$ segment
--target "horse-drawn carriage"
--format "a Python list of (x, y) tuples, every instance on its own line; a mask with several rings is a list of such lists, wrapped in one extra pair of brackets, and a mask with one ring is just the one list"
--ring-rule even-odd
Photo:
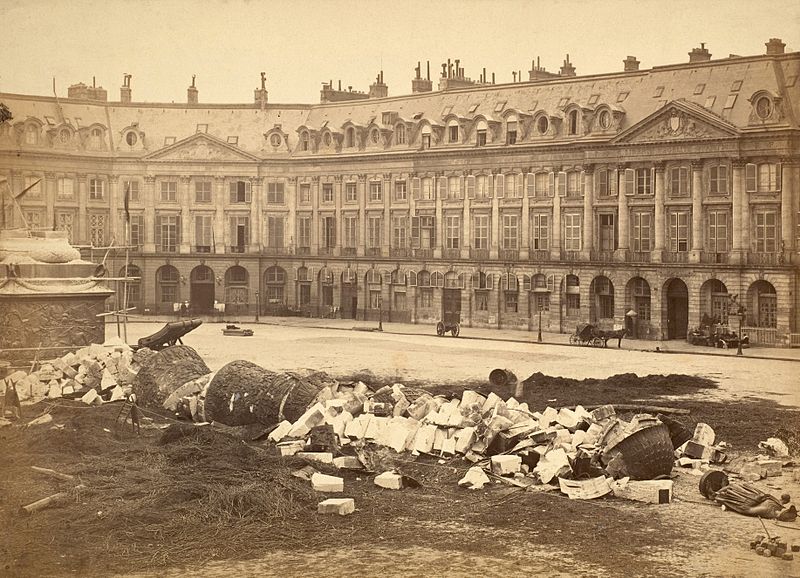
[(569, 340), (571, 344), (606, 348), (609, 340), (614, 338), (618, 339), (618, 348), (621, 348), (621, 340), (627, 334), (627, 329), (611, 330), (604, 330), (600, 329), (594, 325), (586, 323), (578, 325), (574, 334), (571, 334)]

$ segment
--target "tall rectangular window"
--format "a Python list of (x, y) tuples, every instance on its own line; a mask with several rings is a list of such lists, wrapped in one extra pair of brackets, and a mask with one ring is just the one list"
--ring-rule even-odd
[(155, 238), (156, 251), (175, 253), (177, 252), (180, 236), (180, 217), (176, 215), (160, 215), (156, 217)]
[(422, 189), (421, 200), (435, 200), (435, 192), (432, 178), (422, 178)]
[(322, 218), (322, 247), (327, 248), (334, 248), (336, 244), (336, 219), (332, 216), (327, 216)]
[(502, 249), (514, 250), (519, 248), (519, 216), (515, 214), (504, 214), (502, 217), (502, 225), (503, 229), (502, 238)]
[(577, 197), (581, 195), (581, 178), (582, 174), (577, 171), (572, 171), (567, 174), (567, 196), (572, 197)]
[(160, 198), (161, 202), (177, 202), (177, 181), (161, 181), (160, 186)]
[(195, 203), (202, 204), (212, 203), (212, 182), (207, 180), (195, 181)]
[(487, 175), (478, 175), (476, 178), (476, 195), (475, 195), (477, 199), (485, 199), (490, 197), (489, 190), (489, 179)]
[[(34, 175), (30, 175), (25, 177), (24, 186), (28, 190), (26, 194), (26, 198), (37, 198), (41, 197), (42, 189), (42, 177)], [(29, 190), (28, 187), (32, 187)], [(102, 199), (102, 196), (98, 197)]]
[(774, 253), (777, 249), (777, 212), (773, 210), (761, 210), (756, 212), (754, 216), (755, 222), (755, 226), (754, 247), (756, 252), (763, 253)]
[(689, 211), (677, 211), (671, 213), (669, 219), (670, 225), (669, 230), (670, 240), (670, 250), (673, 252), (686, 252), (689, 248), (689, 238), (690, 216)]
[(297, 218), (297, 231), (298, 247), (307, 248), (311, 247), (312, 219), (310, 216), (302, 216)]
[(550, 215), (541, 213), (533, 213), (531, 216), (531, 229), (530, 248), (533, 250), (549, 250), (549, 229)]
[(382, 201), (382, 181), (378, 180), (370, 181), (370, 201), (377, 202)]
[(648, 252), (652, 250), (652, 214), (648, 212), (634, 212), (632, 215), (633, 224), (632, 229), (632, 248), (634, 252)]
[(605, 214), (598, 214), (599, 238), (600, 251), (611, 251), (615, 250), (617, 245), (616, 234), (616, 220), (614, 214), (605, 213)]
[(60, 212), (56, 214), (56, 229), (62, 231), (66, 231), (67, 235), (67, 239), (69, 242), (73, 242), (73, 228), (74, 214), (70, 212)]
[(405, 180), (399, 180), (395, 182), (395, 192), (394, 199), (397, 201), (407, 201), (407, 184)]
[(235, 252), (243, 252), (249, 243), (249, 229), (250, 217), (246, 215), (230, 216), (230, 236), (232, 251)]
[(489, 215), (475, 215), (473, 219), (473, 224), (474, 224), (472, 233), (473, 245), (474, 249), (489, 249)]
[(321, 199), (322, 203), (334, 203), (333, 183), (321, 183)]
[(459, 140), (459, 129), (458, 125), (453, 125), (449, 127), (449, 142), (452, 143), (457, 143)]
[[(58, 179), (57, 194), (57, 199), (74, 199), (74, 180), (69, 177), (61, 177)], [(136, 182), (138, 186), (138, 181), (133, 181)]]
[(345, 182), (345, 202), (352, 203), (357, 201), (357, 182)]
[(97, 178), (91, 178), (89, 181), (89, 200), (102, 200), (105, 195), (105, 181), (101, 179)]
[(447, 189), (448, 198), (453, 199), (462, 199), (461, 182), (461, 177), (456, 176), (452, 176), (448, 178)]
[(195, 215), (195, 251), (200, 252), (210, 252), (211, 250), (213, 235), (212, 231), (213, 219), (211, 215)]
[(435, 189), (435, 198), (446, 199), (447, 197), (447, 178), (442, 176), (436, 178), (434, 183)]
[(267, 247), (272, 248), (285, 248), (285, 219), (283, 215), (269, 215), (266, 220), (267, 230)]
[(423, 249), (428, 249), (433, 248), (435, 241), (435, 217), (431, 216), (418, 216), (412, 218), (412, 246)]
[(652, 194), (652, 174), (650, 168), (640, 168), (636, 169), (635, 176), (636, 176), (635, 193), (639, 195), (648, 195)]
[(712, 253), (726, 253), (729, 249), (728, 237), (729, 225), (729, 215), (727, 211), (708, 211), (708, 243), (707, 250)]
[(758, 192), (769, 192), (778, 190), (777, 181), (778, 183), (777, 169), (778, 165), (771, 163), (765, 163), (758, 165)]
[(577, 213), (568, 213), (563, 216), (564, 234), (564, 249), (567, 251), (581, 251), (582, 231), (582, 215)]
[(283, 205), (285, 201), (284, 188), (284, 181), (267, 182), (267, 204), (272, 204)]
[(300, 183), (300, 189), (299, 193), (300, 203), (305, 204), (311, 204), (311, 188), (309, 183)]
[(595, 184), (597, 192), (599, 197), (605, 197), (610, 195), (609, 178), (609, 171), (605, 169), (602, 169), (595, 172)]
[(540, 172), (535, 174), (535, 197), (542, 198), (550, 196), (551, 193), (550, 188), (550, 184), (549, 173), (544, 172)]
[(461, 220), (460, 216), (454, 215), (445, 216), (445, 232), (446, 248), (451, 249), (456, 249), (460, 248), (461, 228)]
[(670, 196), (686, 196), (690, 194), (689, 175), (689, 171), (687, 167), (674, 167), (670, 169), (670, 181), (669, 192)]
[(250, 181), (238, 180), (229, 183), (230, 203), (234, 204), (247, 203), (251, 203), (251, 185)]
[(395, 248), (407, 248), (407, 216), (395, 216), (393, 220), (392, 247)]
[(343, 218), (343, 235), (344, 247), (354, 249), (358, 246), (358, 218), (354, 215), (345, 215)]
[(710, 187), (709, 194), (728, 194), (729, 190), (728, 185), (728, 165), (716, 165), (710, 167)]
[(375, 216), (373, 215), (368, 218), (367, 228), (368, 238), (368, 247), (373, 248), (380, 248), (382, 244), (383, 220), (381, 216)]
[(139, 248), (144, 244), (144, 216), (140, 214), (138, 215), (131, 215), (129, 227), (130, 235), (130, 245)]
[(484, 129), (480, 129), (478, 130), (477, 131), (477, 135), (476, 142), (477, 146), (485, 146), (487, 141), (487, 131)]
[(517, 123), (512, 121), (508, 121), (506, 129), (506, 144), (515, 144), (517, 140)]

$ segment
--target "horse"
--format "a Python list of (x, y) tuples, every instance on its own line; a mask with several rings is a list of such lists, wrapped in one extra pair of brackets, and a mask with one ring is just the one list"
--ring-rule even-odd
[(604, 340), (604, 347), (606, 347), (609, 340), (614, 338), (618, 338), (618, 348), (621, 348), (621, 342), (623, 338), (627, 333), (627, 329), (623, 328), (623, 329), (608, 331), (602, 331), (599, 337)]

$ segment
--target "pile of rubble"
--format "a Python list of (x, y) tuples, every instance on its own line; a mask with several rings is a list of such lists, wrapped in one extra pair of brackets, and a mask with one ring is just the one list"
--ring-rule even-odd
[(6, 385), (15, 388), (19, 401), (32, 403), (42, 399), (69, 398), (79, 398), (90, 405), (124, 398), (130, 391), (138, 370), (138, 364), (130, 347), (118, 339), (111, 339), (102, 344), (93, 344), (55, 359), (42, 362), (35, 370), (29, 373), (19, 370), (12, 373), (5, 379)]

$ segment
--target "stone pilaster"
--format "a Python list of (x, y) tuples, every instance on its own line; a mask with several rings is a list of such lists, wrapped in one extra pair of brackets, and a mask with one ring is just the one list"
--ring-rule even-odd
[(796, 250), (795, 243), (796, 212), (794, 199), (796, 183), (794, 179), (796, 167), (796, 161), (792, 158), (784, 158), (781, 162), (782, 171), (781, 206), (781, 233), (782, 247), (783, 251), (788, 253)]
[(628, 200), (628, 196), (625, 187), (625, 165), (619, 165), (616, 172), (616, 181), (615, 185), (617, 193), (618, 211), (618, 258), (623, 261), (626, 259), (626, 254), (629, 248), (630, 233)]
[(660, 162), (655, 164), (654, 195), (654, 251), (652, 257), (653, 262), (661, 262), (666, 244), (665, 189), (665, 180), (664, 176), (665, 168), (665, 164)]
[(74, 225), (74, 236), (73, 243), (79, 245), (89, 243), (88, 232), (87, 214), (88, 184), (87, 175), (84, 173), (78, 173), (76, 176), (78, 191), (77, 190), (78, 206), (78, 211)]
[(224, 177), (217, 175), (214, 179), (214, 192), (215, 212), (213, 224), (213, 240), (215, 247), (214, 251), (218, 254), (224, 254), (226, 243), (226, 217), (224, 209), (226, 200), (225, 181)]
[(584, 168), (584, 186), (583, 209), (583, 259), (589, 259), (594, 248), (594, 214), (593, 207), (595, 194), (594, 187), (594, 169), (593, 165), (586, 165)]
[(552, 241), (550, 253), (552, 258), (559, 260), (561, 256), (561, 249), (562, 245), (561, 238), (562, 225), (561, 208), (561, 198), (559, 194), (559, 179), (565, 177), (559, 168), (554, 168), (550, 180), (553, 184), (553, 207), (551, 233), (551, 237)]
[(179, 253), (183, 254), (187, 254), (191, 252), (192, 240), (191, 231), (193, 228), (189, 209), (190, 205), (190, 195), (189, 190), (191, 181), (191, 177), (187, 175), (181, 175), (178, 180), (178, 186), (177, 197), (181, 212), (181, 227), (180, 236)]
[(691, 174), (692, 182), (691, 187), (692, 209), (692, 225), (690, 262), (697, 263), (701, 261), (701, 254), (704, 244), (704, 238), (702, 224), (703, 220), (702, 205), (703, 192), (702, 189), (702, 175), (703, 165), (702, 161), (693, 161), (691, 164)]
[(742, 233), (742, 207), (744, 199), (744, 169), (746, 161), (742, 159), (737, 159), (732, 162), (732, 242), (731, 264), (741, 264), (743, 261), (743, 252), (745, 248), (743, 244)]

